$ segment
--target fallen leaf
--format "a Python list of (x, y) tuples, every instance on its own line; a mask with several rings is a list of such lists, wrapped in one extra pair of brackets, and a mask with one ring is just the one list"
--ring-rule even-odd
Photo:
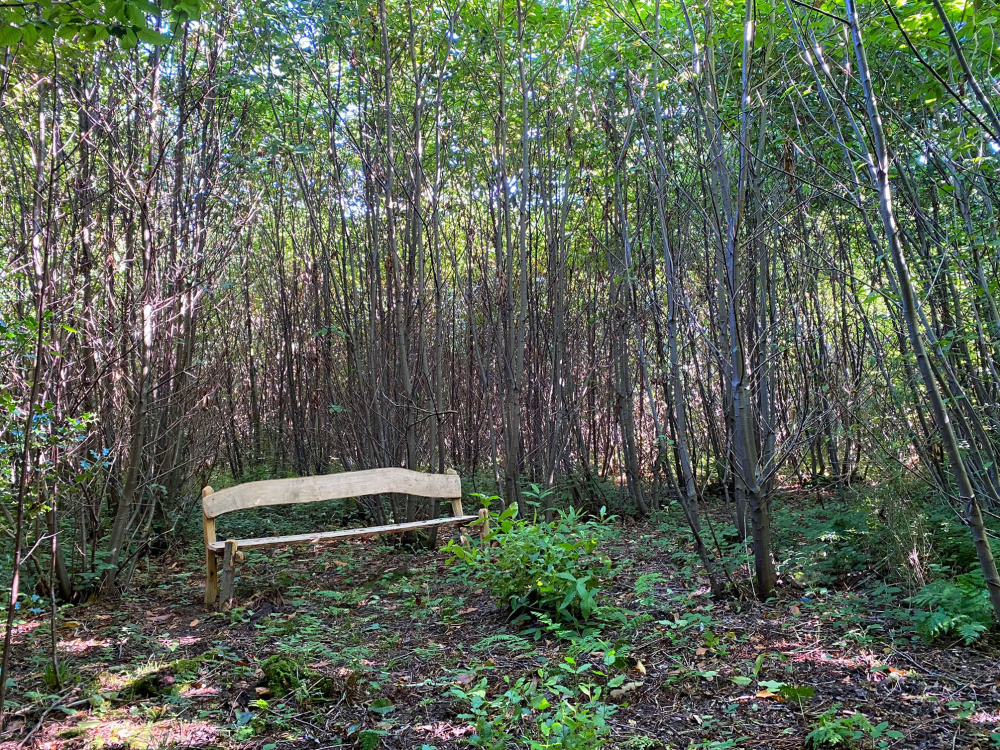
[(195, 619), (189, 623), (189, 627), (196, 627), (200, 621), (199, 619)]
[(645, 675), (646, 673), (646, 669), (642, 662), (638, 661), (636, 665), (636, 670), (640, 672), (641, 674)]
[(258, 696), (262, 696), (270, 694), (270, 689), (262, 686), (255, 687), (255, 692)]
[(766, 690), (761, 690), (756, 694), (756, 698), (767, 699), (773, 698), (779, 701), (784, 702), (781, 696), (773, 692)]
[(634, 681), (623, 684), (620, 688), (611, 690), (611, 697), (617, 699), (625, 695), (630, 692), (635, 690), (643, 685), (643, 683)]
[(707, 653), (708, 649), (704, 647), (701, 647), (696, 650), (696, 656), (702, 656)]

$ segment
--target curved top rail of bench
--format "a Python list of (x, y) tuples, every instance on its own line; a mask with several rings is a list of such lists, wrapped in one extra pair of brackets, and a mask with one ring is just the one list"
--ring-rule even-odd
[(425, 497), (453, 499), (461, 497), (461, 481), (457, 474), (428, 474), (400, 468), (375, 469), (298, 478), (255, 481), (223, 489), (202, 498), (203, 514), (210, 519), (237, 510), (277, 505), (305, 503), (385, 493), (399, 493)]

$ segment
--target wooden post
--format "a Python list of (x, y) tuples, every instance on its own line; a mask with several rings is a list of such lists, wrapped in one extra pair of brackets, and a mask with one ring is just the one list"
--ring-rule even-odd
[(479, 517), (481, 521), (480, 532), (480, 538), (484, 545), (486, 544), (490, 531), (488, 508), (482, 508), (479, 512)]
[[(210, 607), (215, 603), (218, 593), (218, 572), (217, 555), (209, 546), (216, 542), (215, 519), (206, 516), (203, 508), (203, 523), (205, 544), (206, 566), (205, 605)], [(202, 500), (215, 492), (211, 486), (206, 486), (201, 492)]]
[[(458, 497), (449, 499), (452, 511), (452, 516), (457, 518), (464, 515), (461, 494)], [(457, 476), (457, 472), (453, 469), (449, 469), (444, 473), (447, 475), (452, 475)]]
[(238, 559), (238, 540), (228, 539), (225, 543), (225, 549), (221, 579), (220, 584), (220, 592), (221, 596), (220, 607), (222, 611), (228, 610), (231, 605), (231, 601), (234, 597), (235, 577), (235, 570)]

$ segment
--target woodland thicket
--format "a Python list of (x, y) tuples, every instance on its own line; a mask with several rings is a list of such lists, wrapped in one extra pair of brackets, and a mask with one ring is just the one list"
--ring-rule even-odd
[[(777, 585), (771, 515), (785, 485), (919, 482), (966, 527), (995, 610), (1000, 611), (1000, 582), (987, 537), (1000, 504), (1000, 342), (998, 222), (997, 7), (992, 1), (652, 0), (349, 1), (44, 0), (0, 5), (0, 469), (4, 570), (15, 571), (14, 591), (43, 590), (66, 601), (126, 585), (139, 560), (167, 546), (197, 513), (198, 491), (214, 476), (234, 481), (391, 466), (480, 477), (508, 505), (561, 497), (584, 506), (612, 486), (616, 512), (641, 515), (678, 503), (714, 589), (725, 588), (728, 567), (705, 516), (719, 513), (751, 541), (755, 592), (765, 598)], [(368, 497), (362, 509), (372, 524), (410, 520), (437, 507)]]

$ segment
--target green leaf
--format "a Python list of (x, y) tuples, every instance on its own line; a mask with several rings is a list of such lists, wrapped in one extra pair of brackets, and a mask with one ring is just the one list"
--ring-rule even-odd
[(778, 694), (787, 700), (792, 701), (801, 702), (812, 699), (815, 693), (814, 687), (808, 686), (786, 686), (779, 689)]
[(385, 698), (380, 698), (373, 701), (369, 706), (369, 711), (383, 715), (386, 715), (395, 710), (394, 704), (389, 700)]
[(0, 27), (0, 47), (7, 47), (16, 45), (22, 38), (22, 29), (9, 25), (7, 26)]
[(171, 41), (171, 37), (151, 29), (141, 28), (136, 33), (139, 40), (146, 43), (158, 46), (162, 46), (169, 45)]
[(127, 3), (124, 7), (124, 12), (125, 18), (129, 23), (138, 28), (146, 28), (146, 18), (140, 9), (132, 3)]

